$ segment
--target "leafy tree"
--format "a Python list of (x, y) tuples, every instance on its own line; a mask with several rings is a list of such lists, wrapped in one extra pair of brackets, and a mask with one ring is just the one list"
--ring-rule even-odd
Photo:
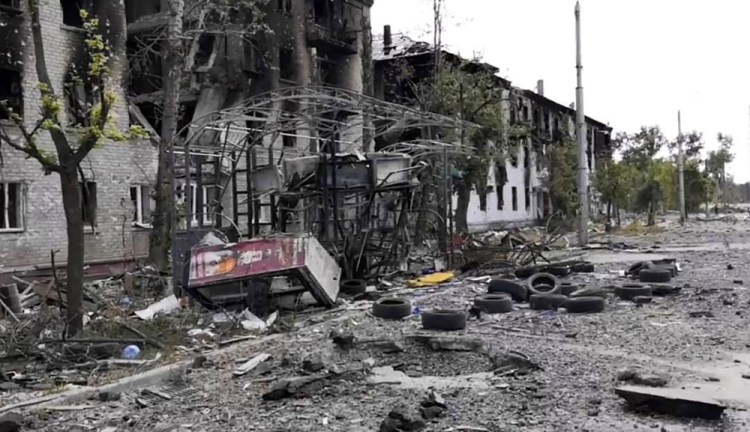
[(734, 158), (734, 154), (732, 153), (733, 139), (731, 136), (720, 133), (716, 136), (719, 143), (719, 149), (710, 152), (706, 162), (706, 169), (721, 191), (721, 200), (725, 205), (727, 201), (727, 183), (726, 166), (732, 162)]
[(578, 161), (577, 146), (574, 141), (567, 139), (559, 143), (548, 147), (546, 155), (546, 166), (548, 167), (549, 175), (547, 181), (547, 187), (549, 191), (553, 207), (565, 215), (571, 215), (576, 213), (578, 209), (577, 184), (577, 173)]
[(639, 210), (647, 211), (648, 216), (647, 223), (650, 227), (655, 224), (655, 211), (663, 192), (661, 186), (656, 178), (657, 171), (654, 160), (659, 151), (668, 144), (666, 139), (658, 126), (643, 126), (638, 133), (631, 135), (618, 136), (622, 141), (622, 147), (623, 161), (634, 166), (641, 173), (639, 181), (641, 187), (636, 196), (636, 203)]
[(483, 200), (486, 195), (489, 169), (497, 157), (501, 157), (504, 142), (503, 131), (503, 88), (490, 70), (470, 68), (477, 62), (464, 62), (457, 64), (446, 62), (433, 82), (429, 83), (434, 99), (434, 106), (437, 113), (456, 116), (480, 126), (479, 127), (461, 131), (458, 139), (465, 147), (464, 155), (459, 155), (452, 160), (454, 167), (460, 174), (454, 181), (454, 188), (458, 195), (455, 218), (457, 232), (468, 232), (467, 214), (473, 187)]
[[(45, 174), (56, 173), (60, 178), (63, 206), (66, 219), (67, 244), (67, 309), (66, 333), (74, 337), (83, 331), (82, 306), (84, 263), (84, 228), (82, 199), (88, 192), (85, 187), (81, 187), (80, 165), (92, 150), (109, 142), (145, 137), (145, 131), (139, 126), (125, 132), (118, 130), (112, 111), (116, 98), (108, 80), (111, 51), (100, 26), (100, 20), (81, 10), (86, 36), (85, 42), (88, 54), (88, 66), (85, 76), (78, 77), (90, 85), (96, 95), (97, 102), (80, 110), (88, 119), (72, 128), (65, 123), (64, 103), (58, 90), (54, 88), (48, 71), (42, 26), (40, 20), (38, 0), (28, 0), (27, 4), (31, 22), (31, 32), (41, 103), (40, 116), (34, 120), (21, 117), (22, 113), (15, 113), (3, 104), (3, 108), (21, 133), (20, 143), (4, 126), (0, 126), (0, 142), (39, 162)], [(47, 151), (39, 140), (43, 133), (48, 133), (54, 146), (54, 153)]]
[(622, 162), (616, 162), (612, 160), (606, 160), (600, 166), (596, 172), (594, 180), (594, 184), (597, 190), (602, 194), (602, 198), (607, 204), (607, 218), (611, 219), (613, 215), (616, 217), (618, 226), (620, 225), (620, 209), (628, 208), (634, 193), (635, 187), (635, 183), (638, 173), (632, 165)]

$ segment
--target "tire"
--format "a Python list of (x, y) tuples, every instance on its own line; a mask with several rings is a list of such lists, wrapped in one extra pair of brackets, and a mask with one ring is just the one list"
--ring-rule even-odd
[(673, 285), (669, 284), (657, 283), (649, 284), (652, 289), (652, 295), (655, 296), (662, 297), (670, 295), (679, 293), (681, 291), (681, 287), (677, 287)]
[(516, 277), (521, 279), (525, 279), (531, 276), (539, 271), (539, 269), (535, 267), (522, 267), (518, 269), (514, 272), (514, 273)]
[(466, 328), (467, 317), (466, 313), (462, 311), (446, 310), (427, 310), (422, 313), (421, 318), (422, 325), (424, 329), (429, 330), (454, 331), (461, 330)]
[(591, 313), (602, 312), (605, 307), (605, 299), (598, 297), (581, 297), (569, 299), (560, 307), (565, 307), (568, 313)]
[(526, 301), (528, 297), (528, 292), (527, 288), (517, 282), (505, 279), (495, 279), (490, 282), (488, 286), (488, 294), (508, 294), (512, 297), (513, 301), (520, 302)]
[(566, 296), (561, 294), (535, 294), (530, 296), (530, 306), (532, 310), (556, 310), (564, 303), (569, 299)]
[(676, 265), (668, 264), (661, 264), (651, 267), (654, 269), (660, 269), (669, 270), (671, 274), (671, 277), (675, 277), (679, 274), (678, 273)]
[(635, 264), (634, 264), (629, 267), (627, 272), (626, 273), (627, 275), (638, 276), (641, 270), (648, 268), (651, 266), (651, 262), (640, 262)]
[(581, 289), (583, 287), (579, 284), (573, 283), (574, 282), (562, 281), (560, 287), (560, 293), (565, 296), (569, 297), (572, 293), (577, 291)]
[(645, 268), (640, 271), (639, 275), (639, 281), (645, 283), (667, 283), (671, 281), (672, 275), (671, 271), (666, 269), (656, 268)]
[(571, 268), (568, 266), (549, 266), (544, 269), (545, 272), (553, 275), (559, 277), (563, 277), (568, 276), (571, 272)]
[(366, 281), (359, 279), (350, 279), (341, 281), (340, 287), (343, 294), (352, 295), (356, 295), (361, 294), (366, 292), (367, 286)]
[(474, 304), (477, 308), (484, 312), (491, 314), (507, 313), (513, 311), (513, 301), (509, 294), (486, 294), (475, 299)]
[(595, 270), (594, 264), (589, 262), (584, 262), (582, 263), (578, 263), (571, 266), (571, 271), (575, 273), (593, 273)]
[(384, 298), (373, 303), (372, 310), (372, 314), (376, 317), (389, 320), (399, 320), (412, 314), (412, 306), (409, 300), (397, 298)]
[(651, 287), (647, 285), (635, 284), (629, 284), (627, 285), (619, 286), (615, 288), (615, 295), (621, 299), (631, 301), (636, 297), (652, 297), (652, 291)]
[(551, 274), (547, 273), (536, 273), (528, 279), (527, 283), (528, 289), (531, 294), (557, 294), (560, 290), (560, 282), (558, 278)]

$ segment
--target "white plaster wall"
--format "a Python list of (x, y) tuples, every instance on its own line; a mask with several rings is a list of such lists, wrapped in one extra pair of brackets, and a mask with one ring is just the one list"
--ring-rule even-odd
[[(506, 161), (507, 181), (501, 191), (494, 190), (487, 194), (486, 210), (480, 210), (480, 198), (476, 192), (472, 191), (467, 217), (469, 230), (475, 232), (491, 229), (496, 227), (526, 225), (534, 223), (537, 217), (537, 209), (542, 207), (544, 203), (538, 203), (537, 194), (534, 189), (542, 185), (537, 176), (536, 165), (536, 156), (532, 154), (530, 160), (530, 202), (527, 210), (525, 199), (525, 193), (523, 157), (523, 149), (518, 149), (518, 167), (513, 167), (508, 157)], [(488, 185), (495, 187), (495, 171), (493, 165), (488, 175)], [(517, 210), (513, 211), (512, 202), (512, 187), (517, 187)], [(498, 209), (498, 192), (503, 194), (504, 200), (503, 210)], [(453, 196), (453, 205), (455, 210), (457, 203), (457, 196)]]

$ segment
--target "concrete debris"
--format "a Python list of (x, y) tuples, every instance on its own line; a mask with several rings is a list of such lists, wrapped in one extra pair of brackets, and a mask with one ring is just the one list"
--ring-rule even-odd
[(629, 382), (633, 384), (651, 387), (665, 387), (669, 381), (669, 377), (662, 374), (644, 374), (635, 369), (627, 369), (619, 373), (617, 377), (618, 381), (625, 382)]
[(691, 318), (713, 318), (714, 316), (713, 312), (709, 311), (692, 311), (688, 313)]
[(423, 430), (426, 426), (425, 422), (420, 418), (410, 413), (408, 409), (402, 407), (391, 410), (380, 426), (379, 432), (410, 432)]
[(173, 294), (151, 305), (145, 309), (134, 312), (135, 316), (143, 320), (149, 321), (159, 314), (168, 314), (176, 311), (181, 308), (181, 304), (178, 298)]
[(241, 376), (245, 375), (257, 367), (262, 363), (266, 361), (270, 358), (270, 354), (266, 353), (261, 353), (244, 363), (234, 370), (234, 376)]
[(692, 418), (701, 418), (711, 420), (717, 420), (721, 418), (726, 406), (717, 401), (701, 396), (697, 391), (667, 388), (658, 389), (646, 387), (624, 386), (615, 389), (615, 393), (626, 401), (630, 408), (643, 413), (653, 412), (670, 415), (675, 417)]
[(490, 356), (490, 359), (494, 368), (494, 373), (497, 375), (524, 375), (534, 371), (542, 370), (542, 367), (538, 364), (534, 362), (524, 355), (519, 353), (500, 353)]
[(476, 352), (483, 352), (487, 349), (485, 343), (479, 339), (471, 338), (458, 338), (452, 337), (430, 336), (415, 335), (413, 336), (408, 336), (407, 339), (423, 344), (427, 346), (434, 351), (453, 351)]

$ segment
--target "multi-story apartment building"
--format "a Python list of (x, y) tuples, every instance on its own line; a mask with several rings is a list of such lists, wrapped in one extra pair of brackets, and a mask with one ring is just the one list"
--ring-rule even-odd
[[(147, 250), (148, 232), (132, 225), (143, 215), (133, 204), (146, 199), (144, 192), (155, 176), (156, 151), (149, 141), (133, 140), (128, 142), (106, 143), (93, 150), (80, 166), (88, 192), (83, 200), (85, 225), (85, 256), (93, 271), (143, 255)], [(0, 168), (0, 275), (15, 271), (49, 271), (51, 249), (58, 252), (58, 263), (65, 263), (66, 243), (65, 217), (62, 205), (60, 180), (57, 174), (45, 175), (38, 162), (7, 146), (1, 146), (2, 164)], [(111, 114), (120, 129), (128, 129), (130, 122), (125, 85), (128, 65), (125, 59), (125, 10), (122, 1), (101, 2), (66, 0), (38, 0), (45, 50), (46, 64), (55, 92), (63, 97), (66, 107), (66, 123), (70, 126), (69, 133), (73, 133), (73, 126), (79, 122), (74, 106), (86, 103), (92, 92), (73, 78), (76, 70), (85, 70), (85, 48), (79, 4), (86, 3), (90, 10), (108, 24), (109, 39), (113, 53), (110, 87), (117, 97)], [(0, 96), (22, 115), (27, 126), (32, 129), (39, 117), (41, 103), (29, 17), (25, 8), (27, 2), (15, 0), (0, 2), (0, 31), (2, 35), (0, 63)], [(38, 146), (51, 154), (55, 154), (49, 134), (44, 131), (38, 135)], [(2, 127), (6, 133), (22, 142), (19, 130), (4, 116)]]
[[(178, 199), (192, 191), (192, 224), (213, 224), (211, 201), (220, 184), (221, 171), (196, 181), (195, 173), (200, 167), (226, 156), (217, 148), (233, 137), (239, 141), (253, 129), (244, 123), (239, 133), (227, 135), (200, 125), (221, 116), (219, 111), (248, 104), (248, 100), (275, 91), (310, 85), (331, 86), (361, 93), (364, 77), (370, 66), (369, 11), (373, 0), (273, 0), (263, 3), (255, 16), (232, 8), (186, 0), (184, 63), (179, 124), (182, 140), (199, 130), (201, 137), (192, 141), (189, 172), (183, 166), (177, 169)], [(70, 71), (81, 62), (85, 51), (80, 8), (87, 9), (106, 23), (113, 49), (112, 87), (118, 92), (114, 113), (121, 128), (137, 123), (155, 132), (160, 130), (163, 90), (165, 30), (169, 20), (167, 0), (130, 0), (103, 2), (88, 0), (39, 0), (48, 68), (56, 90), (67, 95), (68, 103), (77, 104), (86, 93), (77, 87)], [(112, 144), (95, 149), (81, 165), (92, 195), (85, 202), (86, 234), (86, 255), (89, 271), (108, 270), (147, 255), (148, 231), (153, 202), (150, 198), (157, 167), (157, 150), (152, 142), (145, 140)], [(59, 182), (55, 175), (45, 176), (38, 163), (4, 146), (0, 171), (0, 274), (29, 270), (48, 271), (50, 249), (61, 251), (57, 261), (64, 262), (66, 237)], [(0, 3), (0, 31), (4, 35), (0, 63), (0, 97), (21, 110), (30, 125), (41, 107), (25, 1), (11, 0)], [(287, 155), (308, 151), (313, 140), (308, 133), (298, 132), (292, 124), (264, 145)], [(232, 211), (243, 211), (225, 200), (232, 198), (223, 194), (223, 219), (232, 219)], [(298, 110), (299, 106), (287, 102), (278, 104), (279, 113)], [(41, 134), (41, 147), (51, 148), (49, 137)], [(224, 168), (243, 168), (244, 158), (237, 165)]]
[[(470, 230), (481, 230), (497, 226), (530, 224), (543, 219), (554, 212), (547, 185), (548, 173), (543, 162), (547, 147), (565, 140), (575, 140), (575, 110), (546, 98), (543, 93), (543, 84), (540, 80), (537, 92), (516, 88), (507, 80), (496, 76), (496, 85), (502, 101), (504, 121), (507, 126), (522, 127), (528, 132), (507, 156), (503, 168), (491, 164), (488, 175), (486, 195), (482, 198), (472, 189), (467, 219)], [(375, 71), (375, 93), (377, 97), (393, 102), (408, 104), (415, 104), (409, 89), (417, 82), (432, 77), (435, 51), (430, 44), (413, 40), (401, 34), (392, 34), (387, 25), (382, 36), (374, 37), (373, 56)], [(587, 117), (589, 169), (594, 173), (597, 159), (611, 157), (610, 140), (611, 128), (603, 123)], [(499, 69), (486, 63), (469, 62), (473, 67), (464, 70), (481, 70), (495, 75)], [(464, 61), (457, 55), (444, 50), (440, 53), (446, 61)], [(409, 71), (409, 82), (405, 82), (403, 72), (405, 65)]]

